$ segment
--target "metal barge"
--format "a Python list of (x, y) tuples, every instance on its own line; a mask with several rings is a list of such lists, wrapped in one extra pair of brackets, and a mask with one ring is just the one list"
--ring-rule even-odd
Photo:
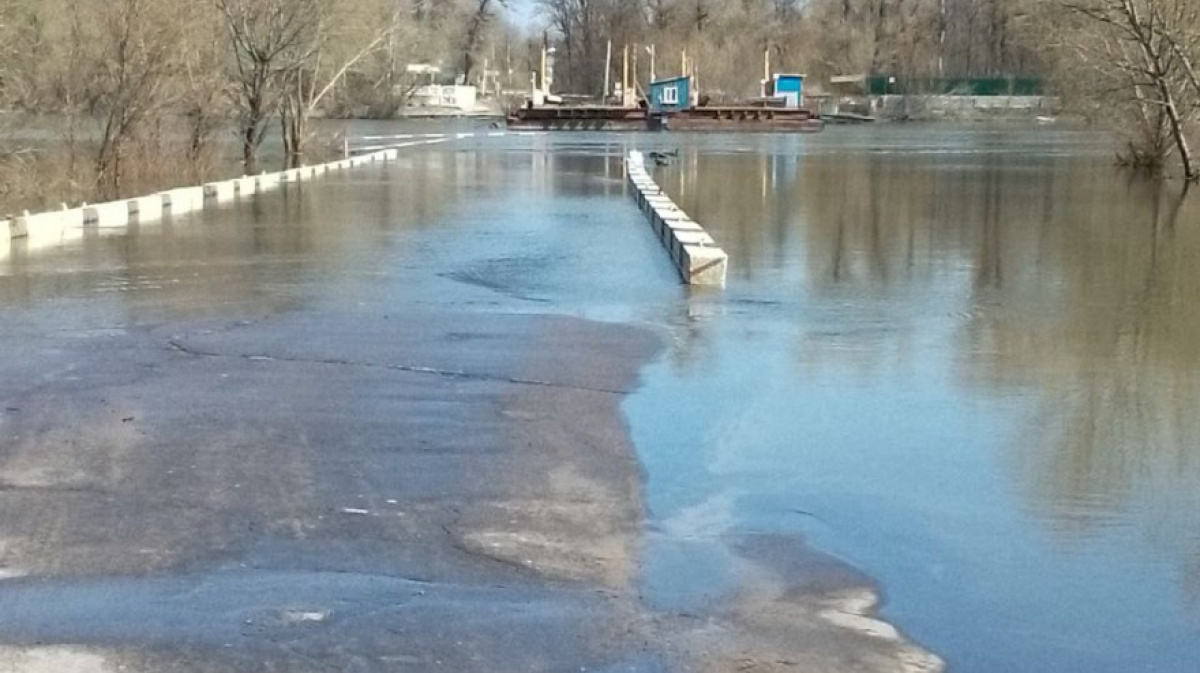
[(646, 108), (634, 107), (594, 106), (527, 106), (515, 110), (507, 116), (507, 125), (509, 129), (555, 131), (563, 130), (572, 131), (634, 131), (657, 130), (659, 121), (651, 116)]
[(776, 75), (771, 79), (764, 81), (763, 97), (749, 104), (726, 106), (710, 106), (695, 90), (693, 76), (684, 76), (651, 82), (647, 97), (640, 105), (613, 106), (599, 105), (568, 106), (556, 105), (535, 105), (533, 100), (544, 101), (547, 97), (537, 95), (525, 106), (515, 110), (507, 116), (507, 126), (512, 129), (553, 131), (564, 130), (591, 131), (660, 131), (798, 132), (811, 133), (823, 131), (825, 124), (817, 115), (801, 106), (804, 75)]

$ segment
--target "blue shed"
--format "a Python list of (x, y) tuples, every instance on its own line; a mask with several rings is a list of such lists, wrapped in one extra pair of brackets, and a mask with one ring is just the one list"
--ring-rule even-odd
[(685, 76), (651, 82), (650, 87), (648, 104), (651, 111), (656, 113), (681, 111), (691, 108), (691, 78)]
[(806, 76), (797, 74), (775, 74), (771, 83), (771, 89), (767, 97), (783, 98), (787, 108), (800, 108), (803, 101), (803, 82)]

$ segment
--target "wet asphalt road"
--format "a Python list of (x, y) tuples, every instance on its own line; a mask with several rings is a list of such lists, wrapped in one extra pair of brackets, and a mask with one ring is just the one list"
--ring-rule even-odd
[[(619, 405), (671, 334), (628, 321), (601, 323), (567, 314), (612, 314), (614, 305), (635, 296), (642, 312), (680, 294), (674, 277), (604, 152), (522, 150), (497, 174), (476, 153), (434, 152), (181, 222), (169, 222), (70, 250), (11, 260), (0, 287), (6, 310), (0, 346), (0, 672), (98, 671), (935, 671), (937, 662), (866, 616), (878, 590), (868, 578), (789, 539), (763, 536), (734, 540), (744, 581), (731, 593), (684, 611), (647, 606), (637, 590), (646, 528), (641, 469)], [(473, 216), (428, 235), (452, 204), (480, 203)], [(628, 248), (625, 265), (605, 265), (597, 255), (597, 239)], [(517, 195), (512, 204), (494, 200), (505, 189)]]

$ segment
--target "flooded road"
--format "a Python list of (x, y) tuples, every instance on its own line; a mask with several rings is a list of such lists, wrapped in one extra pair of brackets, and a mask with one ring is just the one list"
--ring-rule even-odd
[[(919, 670), (931, 662), (869, 613), (873, 601), (898, 630), (961, 671), (1191, 671), (1200, 652), (1200, 340), (1200, 202), (1114, 172), (1102, 141), (1069, 130), (896, 127), (834, 129), (818, 136), (571, 135), (468, 139), (200, 215), (91, 237), (71, 246), (0, 255), (3, 361), (0, 501), (0, 643), (99, 646), (115, 662), (205, 671), (318, 663), (339, 670), (426, 670), (445, 660), (467, 670), (771, 670)], [(727, 289), (687, 291), (622, 185), (626, 149), (680, 149), (655, 177), (731, 254)], [(289, 623), (332, 614), (328, 631), (295, 631)], [(129, 622), (95, 623), (106, 601), (130, 616)], [(543, 629), (555, 629), (557, 646), (541, 651)]]

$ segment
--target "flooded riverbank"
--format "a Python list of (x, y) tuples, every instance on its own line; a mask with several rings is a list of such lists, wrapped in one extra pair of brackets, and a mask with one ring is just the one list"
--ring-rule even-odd
[[(961, 671), (1188, 671), (1197, 651), (1200, 461), (1193, 439), (1196, 380), (1198, 205), (1113, 171), (1104, 141), (1061, 130), (897, 126), (832, 130), (819, 136), (572, 135), (466, 139), (231, 206), (0, 262), (6, 380), (3, 467), (10, 517), (0, 530), (15, 610), (0, 620), (0, 642), (61, 645), (44, 656), (89, 657), (80, 644), (132, 665), (185, 661), (196, 671), (315, 660), (371, 670), (426, 670), (442, 657), (465, 670), (557, 670), (574, 663), (604, 670), (934, 670), (938, 660), (906, 642), (907, 636)], [(654, 177), (732, 256), (726, 290), (686, 290), (624, 187), (622, 159), (629, 148), (680, 150)], [(137, 615), (181, 614), (178, 634), (122, 622), (89, 627), (98, 596)], [(461, 625), (416, 648), (416, 614)], [(504, 638), (555, 623), (562, 640)], [(215, 424), (224, 440), (189, 446), (194, 430)], [(322, 615), (334, 616), (297, 627), (287, 615)]]

